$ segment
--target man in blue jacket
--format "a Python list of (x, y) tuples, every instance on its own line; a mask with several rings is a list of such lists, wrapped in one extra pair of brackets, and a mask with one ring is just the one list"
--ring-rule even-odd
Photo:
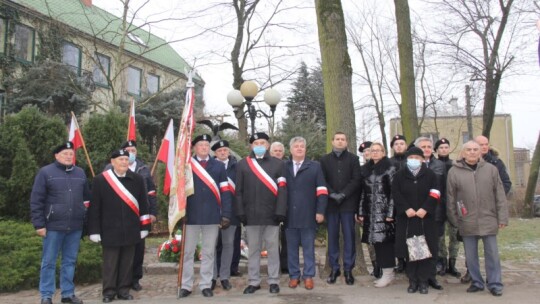
[(211, 135), (203, 134), (195, 138), (192, 142), (194, 156), (191, 161), (191, 166), (193, 174), (194, 194), (188, 197), (186, 209), (186, 227), (182, 234), (185, 239), (185, 248), (183, 264), (182, 282), (179, 298), (190, 296), (193, 288), (194, 274), (194, 253), (200, 237), (202, 242), (201, 252), (202, 256), (199, 287), (204, 297), (213, 297), (211, 287), (213, 276), (215, 257), (215, 251), (219, 228), (226, 229), (230, 226), (232, 213), (231, 194), (226, 172), (223, 164), (209, 156)]
[[(304, 287), (309, 290), (314, 288), (313, 278), (315, 274), (315, 252), (314, 247), (317, 225), (323, 222), (326, 210), (328, 193), (323, 173), (319, 163), (306, 159), (306, 140), (301, 137), (293, 137), (289, 143), (292, 159), (286, 162), (287, 196), (287, 218), (285, 226), (285, 230), (288, 248), (288, 264), (290, 280), (289, 288), (297, 288), (301, 277), (304, 281)], [(300, 245), (303, 249), (304, 263), (303, 273), (300, 272), (299, 257), (299, 251)]]
[(62, 303), (82, 303), (84, 302), (75, 296), (73, 280), (85, 215), (90, 198), (90, 194), (86, 176), (83, 170), (73, 164), (74, 153), (73, 143), (67, 142), (54, 149), (54, 162), (40, 169), (35, 179), (30, 199), (31, 221), (38, 235), (43, 238), (43, 246), (39, 288), (42, 304), (50, 304), (56, 290), (56, 277), (55, 273), (57, 256), (60, 251), (62, 256), (60, 280)]

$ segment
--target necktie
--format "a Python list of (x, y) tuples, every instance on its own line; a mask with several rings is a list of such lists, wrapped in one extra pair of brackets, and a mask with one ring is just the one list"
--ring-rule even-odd
[(294, 172), (295, 177), (301, 165), (301, 163), (297, 162), (296, 161), (294, 171)]
[(207, 160), (200, 160), (200, 165), (204, 168), (206, 168), (207, 164)]

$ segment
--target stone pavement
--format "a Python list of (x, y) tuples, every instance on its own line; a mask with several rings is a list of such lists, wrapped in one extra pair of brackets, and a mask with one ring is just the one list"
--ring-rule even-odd
[[(460, 284), (458, 280), (449, 276), (437, 277), (444, 287), (442, 291), (430, 290), (428, 295), (412, 294), (407, 294), (406, 289), (408, 285), (406, 278), (403, 274), (399, 274), (393, 284), (386, 288), (380, 289), (373, 287), (372, 276), (358, 276), (355, 285), (351, 286), (346, 285), (342, 276), (335, 285), (327, 284), (323, 278), (315, 277), (315, 290), (308, 291), (301, 285), (295, 289), (288, 288), (288, 278), (285, 274), (281, 276), (281, 291), (278, 295), (270, 294), (264, 278), (259, 291), (252, 295), (242, 295), (243, 290), (247, 285), (247, 277), (245, 267), (245, 261), (242, 262), (243, 277), (232, 278), (233, 289), (229, 291), (223, 290), (218, 283), (212, 298), (206, 298), (202, 296), (199, 289), (195, 288), (191, 296), (183, 299), (177, 299), (177, 276), (174, 265), (166, 264), (156, 264), (154, 252), (149, 252), (145, 261), (147, 272), (141, 282), (145, 289), (139, 292), (132, 292), (136, 300), (130, 303), (147, 303), (151, 304), (174, 303), (247, 303), (266, 304), (275, 303), (290, 304), (303, 303), (318, 304), (363, 303), (449, 303), (537, 303), (540, 296), (540, 265), (535, 264), (503, 262), (503, 280), (505, 284), (504, 295), (500, 297), (494, 297), (487, 291), (471, 294), (465, 292), (467, 285)], [(39, 294), (37, 290), (27, 290), (16, 293), (0, 294), (0, 303), (13, 304), (39, 303)], [(101, 284), (96, 284), (77, 286), (76, 293), (86, 303), (101, 303)], [(58, 291), (53, 303), (61, 303)], [(319, 255), (317, 260), (324, 261), (324, 256)], [(458, 269), (464, 269), (462, 263)], [(260, 271), (263, 275), (266, 270)]]

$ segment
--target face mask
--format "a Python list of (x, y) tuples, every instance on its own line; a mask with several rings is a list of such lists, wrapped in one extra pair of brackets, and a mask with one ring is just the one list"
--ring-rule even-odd
[(409, 169), (414, 170), (418, 169), (421, 165), (421, 161), (417, 159), (407, 159), (407, 165)]
[(129, 153), (129, 163), (131, 164), (135, 162), (136, 160), (136, 155), (132, 153)]
[(266, 152), (266, 147), (262, 145), (260, 146), (255, 146), (253, 147), (253, 151), (255, 155), (260, 156), (264, 155)]

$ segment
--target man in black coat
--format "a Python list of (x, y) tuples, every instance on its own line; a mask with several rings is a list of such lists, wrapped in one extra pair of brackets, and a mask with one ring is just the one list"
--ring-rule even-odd
[(102, 294), (104, 303), (112, 302), (115, 297), (124, 300), (132, 300), (133, 296), (129, 294), (132, 283), (133, 262), (136, 245), (149, 234), (151, 220), (148, 211), (148, 201), (146, 187), (142, 176), (129, 170), (129, 154), (127, 150), (122, 149), (114, 151), (111, 155), (112, 168), (96, 176), (93, 181), (92, 198), (88, 211), (89, 239), (94, 242), (101, 242), (103, 250), (103, 268), (102, 272), (103, 282)]
[(358, 209), (360, 194), (361, 175), (359, 157), (347, 151), (348, 144), (346, 135), (342, 132), (336, 132), (333, 137), (332, 142), (332, 152), (322, 157), (320, 161), (327, 185), (329, 196), (327, 211), (328, 235), (328, 250), (329, 260), (332, 270), (327, 280), (328, 283), (334, 284), (336, 280), (341, 274), (339, 262), (340, 251), (339, 244), (339, 232), (341, 228), (344, 239), (343, 265), (345, 280), (348, 285), (354, 284), (354, 278), (352, 275), (352, 270), (355, 265), (356, 252), (355, 239), (355, 214)]
[(398, 171), (403, 167), (406, 165), (406, 157), (407, 145), (405, 136), (398, 134), (393, 137), (390, 143), (390, 146), (393, 151), (393, 155), (390, 159), (397, 170)]
[(492, 149), (490, 147), (488, 138), (484, 136), (478, 136), (474, 139), (480, 146), (480, 151), (484, 160), (488, 162), (497, 167), (501, 181), (502, 181), (504, 189), (506, 196), (510, 192), (512, 184), (505, 165), (503, 161), (499, 158), (497, 153)]

